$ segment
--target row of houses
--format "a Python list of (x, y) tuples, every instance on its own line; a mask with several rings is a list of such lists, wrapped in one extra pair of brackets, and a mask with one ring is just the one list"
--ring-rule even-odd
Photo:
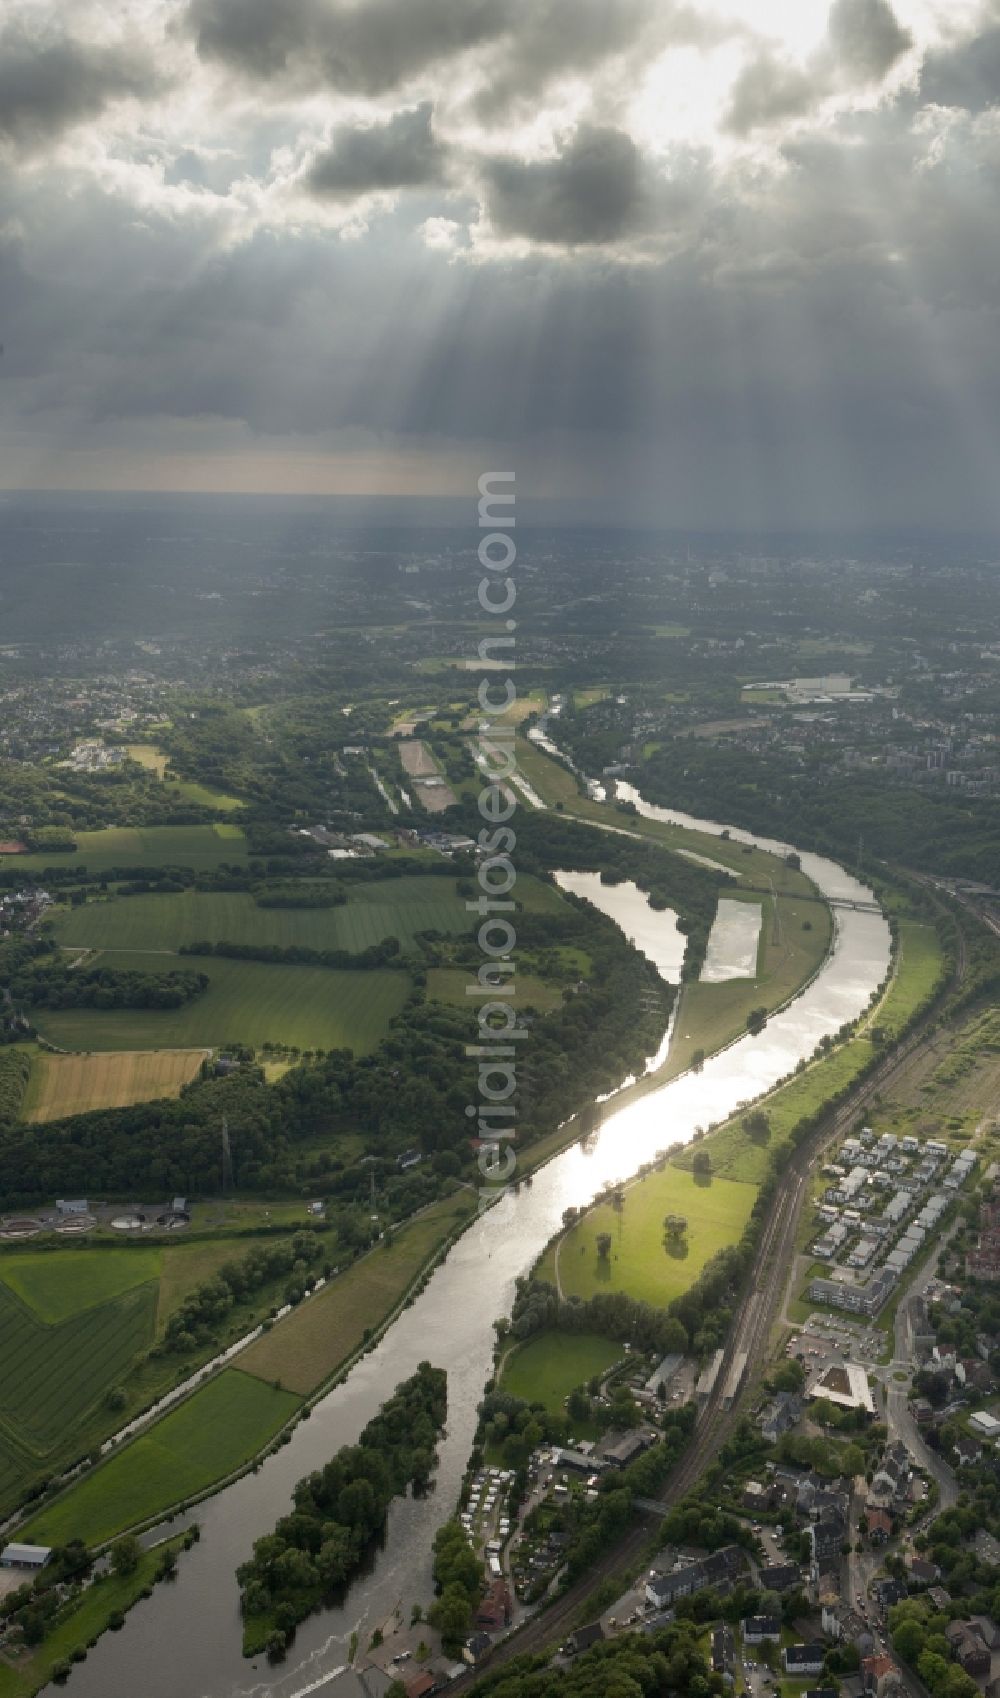
[(658, 1609), (667, 1608), (677, 1601), (707, 1587), (712, 1587), (721, 1592), (729, 1591), (742, 1571), (746, 1558), (739, 1546), (726, 1546), (703, 1558), (681, 1561), (670, 1571), (650, 1577), (645, 1586), (645, 1595), (648, 1602)]

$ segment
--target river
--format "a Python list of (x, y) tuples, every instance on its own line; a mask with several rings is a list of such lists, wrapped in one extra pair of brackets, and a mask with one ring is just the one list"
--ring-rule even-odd
[[(474, 1433), (477, 1407), (492, 1362), (493, 1321), (510, 1309), (515, 1278), (527, 1271), (560, 1224), (564, 1209), (588, 1203), (606, 1182), (628, 1177), (667, 1144), (684, 1141), (770, 1087), (827, 1036), (863, 1010), (889, 966), (889, 927), (879, 913), (837, 909), (832, 953), (808, 988), (755, 1038), (745, 1037), (706, 1062), (700, 1075), (687, 1074), (622, 1106), (606, 1103), (601, 1127), (542, 1168), (530, 1185), (511, 1192), (470, 1226), (418, 1298), (377, 1346), (295, 1431), (292, 1441), (261, 1468), (197, 1508), (203, 1539), (180, 1560), (178, 1576), (131, 1612), (121, 1633), (107, 1633), (71, 1676), (71, 1698), (292, 1698), (318, 1690), (345, 1661), (352, 1631), (364, 1648), (373, 1630), (401, 1603), (407, 1620), (412, 1603), (430, 1601), (430, 1544), (436, 1526), (453, 1509)], [(448, 1371), (449, 1415), (434, 1491), (427, 1500), (399, 1502), (391, 1511), (386, 1545), (371, 1573), (355, 1582), (344, 1604), (303, 1623), (283, 1665), (243, 1660), (235, 1567), (288, 1507), (294, 1482), (354, 1438), (391, 1391), (423, 1358)], [(803, 853), (802, 867), (829, 899), (872, 901), (872, 894), (835, 863)], [(723, 827), (646, 804), (630, 785), (617, 788), (643, 814), (719, 834)], [(733, 830), (730, 836), (780, 850), (788, 847)]]

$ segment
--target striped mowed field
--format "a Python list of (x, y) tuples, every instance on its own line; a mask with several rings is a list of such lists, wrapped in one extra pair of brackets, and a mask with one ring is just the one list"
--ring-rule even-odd
[(79, 866), (98, 873), (122, 866), (149, 868), (171, 865), (190, 867), (197, 871), (214, 869), (223, 864), (245, 863), (249, 855), (243, 828), (233, 824), (220, 823), (191, 826), (111, 827), (76, 833), (76, 853), (61, 853), (45, 850), (17, 856), (18, 869), (39, 871), (52, 866), (69, 869)]
[(24, 1107), (24, 1119), (34, 1124), (95, 1109), (118, 1107), (163, 1097), (177, 1097), (183, 1085), (195, 1077), (204, 1058), (210, 1053), (206, 1048), (158, 1051), (112, 1050), (97, 1054), (39, 1055), (34, 1060)]
[(470, 929), (470, 918), (451, 878), (415, 875), (397, 879), (373, 881), (350, 889), (348, 902), (340, 907), (302, 910), (258, 907), (250, 893), (188, 891), (173, 894), (124, 897), (97, 902), (69, 911), (57, 924), (58, 940), (64, 945), (111, 950), (176, 951), (180, 946), (201, 941), (337, 949), (358, 952), (394, 935), (405, 948), (419, 931), (433, 929), (455, 934)]
[(410, 987), (409, 975), (397, 970), (347, 971), (206, 957), (202, 958), (113, 952), (96, 956), (93, 963), (153, 972), (185, 965), (207, 973), (211, 982), (206, 992), (176, 1010), (91, 1009), (37, 1010), (34, 1018), (41, 1036), (62, 1049), (104, 1052), (161, 1048), (189, 1050), (198, 1046), (224, 1047), (238, 1043), (259, 1049), (266, 1042), (308, 1049), (350, 1048), (358, 1055), (374, 1049), (405, 1002)]

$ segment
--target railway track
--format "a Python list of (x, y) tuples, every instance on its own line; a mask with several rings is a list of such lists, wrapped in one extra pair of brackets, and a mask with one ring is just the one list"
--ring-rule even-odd
[[(750, 1364), (763, 1360), (780, 1306), (795, 1247), (802, 1206), (811, 1170), (828, 1145), (845, 1132), (862, 1107), (898, 1075), (921, 1043), (927, 1026), (939, 1011), (936, 1006), (849, 1096), (848, 1100), (830, 1113), (792, 1155), (773, 1201), (726, 1345), (723, 1363), (708, 1401), (697, 1422), (691, 1444), (659, 1494), (660, 1514), (682, 1501), (713, 1462), (741, 1419), (746, 1387), (738, 1393), (730, 1410), (722, 1407), (727, 1370), (738, 1353), (746, 1350)], [(570, 1587), (555, 1603), (497, 1646), (484, 1669), (457, 1680), (452, 1690), (458, 1693), (470, 1691), (477, 1681), (515, 1657), (540, 1651), (567, 1637), (589, 1598), (607, 1579), (620, 1573), (623, 1579), (637, 1567), (650, 1542), (652, 1512), (648, 1512), (587, 1575)], [(967, 948), (961, 926), (955, 966), (949, 991), (959, 987), (967, 973)]]

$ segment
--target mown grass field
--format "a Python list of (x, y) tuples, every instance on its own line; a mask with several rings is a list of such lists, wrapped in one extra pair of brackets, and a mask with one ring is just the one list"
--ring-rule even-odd
[(105, 1541), (128, 1526), (156, 1515), (178, 1500), (193, 1496), (244, 1463), (260, 1449), (297, 1408), (299, 1399), (231, 1367), (111, 1458), (32, 1519), (22, 1535), (26, 1540), (57, 1545), (77, 1536), (90, 1545)]
[[(669, 1167), (652, 1173), (627, 1188), (621, 1210), (606, 1202), (596, 1207), (546, 1251), (538, 1267), (538, 1276), (555, 1284), (558, 1255), (558, 1281), (565, 1295), (587, 1298), (601, 1291), (620, 1291), (660, 1307), (689, 1288), (711, 1256), (725, 1246), (737, 1242), (750, 1215), (757, 1187), (714, 1177), (708, 1185), (699, 1184), (691, 1174)], [(667, 1213), (683, 1214), (689, 1223), (683, 1246), (677, 1253), (663, 1248), (663, 1220)], [(597, 1255), (597, 1236), (609, 1232), (613, 1242), (609, 1259), (603, 1262)]]
[(926, 922), (904, 919), (899, 922), (900, 970), (890, 987), (875, 1020), (894, 1034), (898, 1034), (932, 990), (943, 969), (944, 961), (943, 951), (935, 928)]
[[(427, 998), (467, 1010), (473, 1016), (478, 1004), (467, 992), (467, 987), (473, 981), (468, 970), (460, 968), (431, 968), (427, 975)], [(536, 975), (520, 972), (516, 977), (516, 999), (514, 1006), (519, 1012), (532, 1006), (543, 1013), (562, 1004), (562, 991), (560, 986), (547, 983)]]
[(184, 865), (199, 871), (211, 870), (223, 863), (243, 863), (248, 855), (245, 835), (239, 826), (226, 823), (193, 826), (113, 827), (76, 834), (77, 853), (59, 854), (47, 850), (12, 858), (20, 869), (40, 870), (52, 866), (67, 867), (84, 866), (91, 872), (105, 872), (116, 866), (152, 868), (170, 864)]
[(177, 1097), (183, 1085), (195, 1077), (207, 1052), (203, 1049), (160, 1051), (111, 1051), (96, 1055), (59, 1056), (43, 1053), (34, 1058), (23, 1110), (25, 1119), (32, 1124), (101, 1108), (122, 1106), (163, 1097)]
[(239, 1042), (255, 1048), (267, 1042), (307, 1049), (346, 1047), (361, 1055), (375, 1047), (406, 1000), (410, 982), (406, 973), (392, 970), (346, 971), (233, 960), (108, 952), (96, 958), (100, 963), (151, 972), (162, 971), (181, 964), (207, 972), (211, 982), (206, 992), (181, 1008), (161, 1011), (118, 1009), (39, 1010), (35, 1020), (41, 1035), (61, 1049), (92, 1051), (145, 1050), (159, 1048), (188, 1050), (197, 1046), (223, 1047)]
[(602, 1374), (621, 1360), (624, 1353), (622, 1344), (597, 1334), (546, 1332), (533, 1337), (517, 1347), (505, 1358), (501, 1380), (502, 1389), (529, 1402), (542, 1402), (550, 1413), (563, 1414), (565, 1398), (574, 1388), (587, 1383), (592, 1376)]
[(467, 1220), (474, 1207), (472, 1192), (463, 1191), (434, 1204), (396, 1234), (390, 1248), (380, 1247), (341, 1274), (325, 1289), (248, 1348), (239, 1358), (241, 1369), (305, 1395), (315, 1389), (361, 1346), (366, 1330), (375, 1328), (401, 1297), (430, 1256), (460, 1222)]
[(248, 892), (188, 892), (115, 898), (73, 909), (61, 916), (56, 928), (60, 944), (109, 950), (173, 951), (186, 944), (202, 941), (338, 949), (358, 952), (395, 935), (405, 948), (419, 931), (431, 928), (452, 934), (470, 930), (471, 919), (452, 879), (421, 874), (351, 886), (347, 903), (339, 907), (303, 910), (259, 907)]

